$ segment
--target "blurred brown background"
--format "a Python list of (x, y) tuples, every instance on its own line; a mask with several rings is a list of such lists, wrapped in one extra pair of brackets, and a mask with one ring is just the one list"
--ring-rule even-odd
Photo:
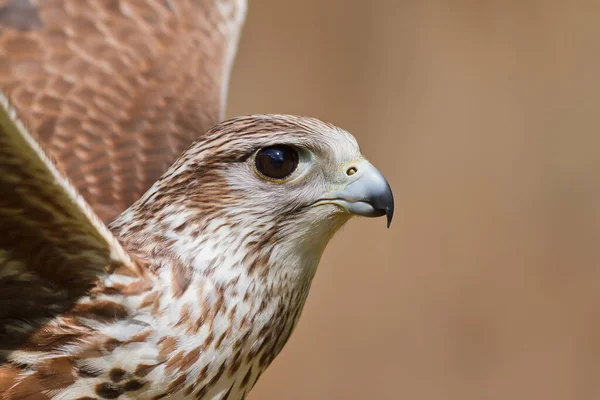
[(388, 176), (396, 195), (396, 219), (388, 232), (383, 220), (353, 220), (331, 243), (322, 262), (300, 324), (290, 342), (250, 396), (256, 399), (600, 399), (600, 132), (600, 42), (600, 2), (519, 1), (380, 1), (314, 0), (294, 1), (252, 0), (230, 89), (229, 115), (267, 111), (318, 116), (349, 130), (359, 139), (364, 153)]

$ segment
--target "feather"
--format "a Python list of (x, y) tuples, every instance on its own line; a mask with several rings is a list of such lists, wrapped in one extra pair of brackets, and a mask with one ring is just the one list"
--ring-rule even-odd
[[(353, 215), (372, 216), (393, 215), (393, 195), (383, 176), (361, 154), (356, 140), (344, 130), (311, 118), (283, 115), (252, 115), (221, 122), (229, 73), (246, 5), (239, 0), (0, 0), (0, 85), (9, 96), (0, 96), (0, 400), (133, 399), (181, 399), (242, 400), (287, 342), (301, 314), (316, 268), (329, 239)], [(290, 158), (282, 164), (273, 159), (272, 168), (287, 164), (286, 173), (267, 176), (256, 161), (261, 149), (285, 149)], [(204, 136), (192, 140), (215, 124)]]
[[(99, 277), (119, 269), (128, 271), (134, 275), (141, 274), (139, 268), (66, 178), (55, 166), (19, 120), (5, 97), (0, 94), (0, 194), (0, 252), (0, 364), (15, 350), (27, 347), (27, 342), (35, 341), (35, 351), (44, 351), (44, 340), (39, 335), (39, 329), (56, 316), (72, 308), (76, 301), (96, 284)], [(13, 367), (0, 365), (0, 392), (3, 384), (8, 384)], [(58, 333), (48, 340), (55, 345), (65, 336)], [(23, 362), (25, 356), (16, 353), (12, 355)], [(32, 339), (38, 331), (38, 340)]]
[(0, 87), (9, 98), (31, 130), (54, 158), (98, 215), (106, 222), (114, 218), (143, 194), (191, 142), (223, 118), (228, 82), (246, 7), (245, 0), (126, 0), (104, 1), (82, 0), (5, 0), (0, 3)]

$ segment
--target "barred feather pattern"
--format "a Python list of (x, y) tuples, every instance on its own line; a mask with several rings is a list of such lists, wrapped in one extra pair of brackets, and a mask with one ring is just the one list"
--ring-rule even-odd
[(0, 5), (0, 88), (10, 99), (31, 131), (45, 146), (50, 155), (56, 160), (86, 200), (105, 222), (112, 220), (138, 199), (168, 168), (193, 140), (223, 119), (230, 74), (246, 10), (246, 0), (1, 0)]
[[(318, 263), (329, 239), (348, 219), (350, 214), (331, 204), (312, 207), (328, 189), (338, 189), (345, 181), (344, 166), (362, 158), (356, 141), (343, 130), (314, 119), (279, 115), (258, 115), (238, 118), (216, 125), (175, 160), (191, 141), (223, 117), (229, 75), (246, 9), (245, 0), (0, 0), (0, 85), (33, 133), (31, 137), (0, 95), (0, 231), (11, 233), (0, 237), (0, 400), (189, 399), (242, 400), (290, 337), (299, 317)], [(288, 182), (274, 182), (261, 178), (253, 168), (252, 157), (259, 148), (276, 144), (288, 145), (304, 151), (296, 176)], [(108, 228), (102, 224), (118, 216)]]
[[(139, 201), (135, 203), (110, 225), (110, 229), (132, 258), (144, 267), (142, 275), (123, 268), (99, 276), (96, 285), (69, 309), (49, 320), (16, 349), (6, 353), (6, 360), (0, 364), (0, 400), (30, 399), (243, 399), (265, 369), (283, 348), (298, 321), (318, 263), (327, 242), (350, 216), (333, 206), (309, 207), (329, 181), (326, 173), (360, 156), (358, 146), (349, 134), (331, 125), (309, 118), (270, 115), (242, 117), (220, 124), (191, 146)], [(306, 165), (307, 171), (293, 187), (262, 181), (252, 170), (251, 156), (259, 147), (280, 143), (308, 149), (319, 157)], [(24, 326), (14, 322), (8, 329), (23, 330)]]

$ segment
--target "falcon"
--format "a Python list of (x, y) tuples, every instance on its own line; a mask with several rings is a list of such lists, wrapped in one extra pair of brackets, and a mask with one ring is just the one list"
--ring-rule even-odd
[(284, 346), (297, 323), (323, 250), (336, 231), (353, 216), (393, 218), (393, 194), (383, 175), (362, 156), (356, 140), (344, 130), (312, 118), (284, 115), (250, 115), (221, 122), (230, 67), (245, 9), (242, 1), (217, 1), (11, 0), (0, 2), (0, 77), (5, 95), (0, 95), (0, 368), (0, 400), (113, 399), (243, 399)]

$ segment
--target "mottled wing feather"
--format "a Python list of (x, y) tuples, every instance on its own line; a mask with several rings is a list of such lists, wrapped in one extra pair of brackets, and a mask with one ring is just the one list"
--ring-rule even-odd
[(244, 0), (0, 0), (0, 86), (18, 110), (34, 135), (38, 137), (91, 206), (104, 221), (110, 221), (141, 196), (192, 141), (222, 119), (229, 76), (246, 7)]
[(36, 330), (35, 321), (42, 322), (66, 310), (95, 283), (98, 277), (117, 268), (128, 269), (132, 273), (139, 273), (136, 266), (110, 232), (44, 153), (41, 148), (17, 119), (6, 98), (0, 94), (0, 366), (8, 351), (19, 348), (20, 342), (26, 340), (27, 330)]

